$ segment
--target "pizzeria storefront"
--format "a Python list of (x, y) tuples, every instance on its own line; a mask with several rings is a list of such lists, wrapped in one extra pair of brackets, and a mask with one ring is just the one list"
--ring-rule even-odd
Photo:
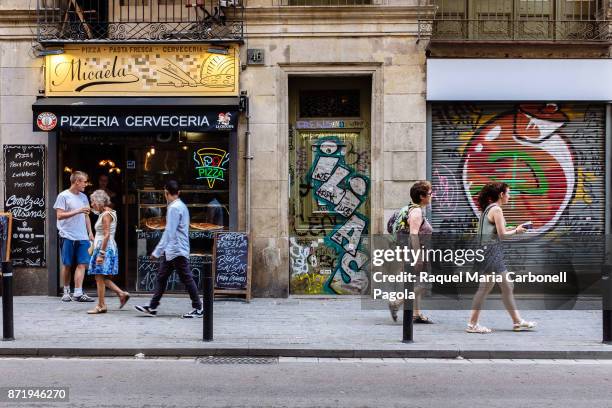
[[(135, 292), (149, 292), (154, 289), (156, 268), (148, 256), (164, 233), (166, 208), (163, 187), (167, 180), (174, 179), (181, 184), (181, 197), (188, 207), (191, 215), (190, 229), (191, 261), (196, 282), (212, 261), (213, 233), (223, 230), (236, 230), (238, 193), (237, 132), (239, 117), (246, 104), (238, 93), (238, 48), (227, 47), (224, 54), (210, 53), (206, 46), (189, 48), (202, 54), (185, 54), (180, 48), (159, 46), (136, 47), (137, 51), (113, 52), (111, 47), (76, 47), (59, 56), (48, 56), (46, 62), (46, 95), (33, 105), (33, 130), (49, 132), (48, 157), (57, 163), (49, 177), (47, 189), (51, 198), (70, 185), (70, 174), (77, 169), (88, 173), (90, 184), (87, 195), (99, 188), (106, 190), (118, 215), (119, 223), (116, 237), (120, 252), (120, 273), (116, 282)], [(57, 257), (56, 231), (53, 223), (49, 221), (49, 265), (59, 265), (51, 256)], [(59, 289), (58, 270), (49, 266), (49, 278)], [(168, 291), (182, 291), (181, 281), (170, 279)], [(49, 218), (54, 219), (53, 209), (49, 209)]]

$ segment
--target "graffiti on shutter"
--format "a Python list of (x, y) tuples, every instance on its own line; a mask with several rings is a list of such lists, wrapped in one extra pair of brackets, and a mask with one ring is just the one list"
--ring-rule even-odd
[(478, 211), (476, 201), (477, 194), (484, 184), (496, 181), (506, 182), (510, 186), (511, 200), (504, 212), (507, 222), (511, 226), (527, 221), (533, 221), (536, 235), (565, 233), (596, 234), (604, 232), (605, 140), (604, 109), (603, 105), (571, 104), (494, 104), (448, 103), (432, 105), (432, 178), (435, 194), (433, 206), (432, 223), (436, 230), (449, 233), (474, 232), (477, 222)]

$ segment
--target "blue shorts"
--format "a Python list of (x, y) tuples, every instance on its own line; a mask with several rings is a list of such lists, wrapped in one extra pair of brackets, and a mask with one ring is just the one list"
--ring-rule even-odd
[(61, 253), (61, 258), (63, 266), (72, 266), (84, 264), (88, 265), (91, 257), (88, 252), (90, 241), (86, 240), (74, 241), (63, 238), (60, 237)]

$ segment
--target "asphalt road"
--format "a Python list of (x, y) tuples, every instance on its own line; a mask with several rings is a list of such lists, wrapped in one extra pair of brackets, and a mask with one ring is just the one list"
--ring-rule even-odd
[(1, 407), (239, 407), (505, 407), (612, 407), (612, 361), (488, 360), (431, 360), (373, 359), (369, 360), (303, 359), (287, 359), (259, 361), (255, 364), (218, 364), (220, 360), (183, 359), (12, 359), (0, 359), (0, 387), (69, 387), (69, 402), (6, 402), (6, 388), (0, 396)]

